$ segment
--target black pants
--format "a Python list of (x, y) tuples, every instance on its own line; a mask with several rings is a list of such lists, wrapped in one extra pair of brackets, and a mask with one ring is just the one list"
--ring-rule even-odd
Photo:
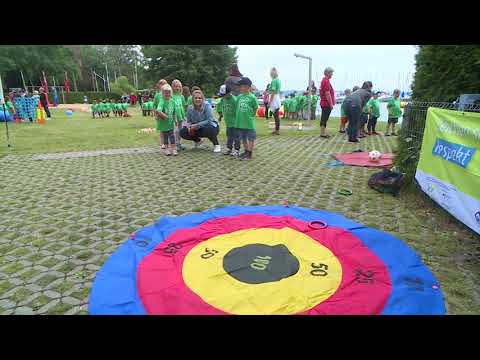
[(186, 127), (183, 127), (180, 131), (180, 137), (186, 140), (197, 142), (201, 141), (201, 138), (207, 138), (215, 145), (219, 145), (218, 138), (219, 128), (218, 124), (216, 127), (212, 125), (208, 125), (196, 130), (192, 136)]
[(345, 102), (345, 113), (348, 119), (348, 123), (347, 132), (349, 140), (357, 140), (358, 131), (358, 127), (360, 122), (361, 112), (361, 108), (357, 105), (356, 105), (351, 102)]
[(275, 121), (275, 130), (278, 131), (279, 131), (280, 127), (279, 108), (278, 110), (277, 108), (273, 114)]
[(46, 104), (42, 104), (42, 108), (43, 107), (48, 118), (51, 118), (51, 116), (48, 106), (48, 104), (44, 103)]
[(321, 107), (322, 111), (321, 112), (321, 117), (320, 126), (324, 126), (325, 127), (327, 126), (327, 122), (331, 113), (332, 109), (333, 108), (327, 107)]
[(367, 125), (367, 128), (369, 132), (375, 132), (376, 130), (375, 131), (377, 120), (378, 118), (372, 115), (371, 115)]
[(161, 132), (163, 139), (163, 144), (168, 145), (170, 142), (170, 145), (175, 145), (175, 139), (174, 130), (170, 130), (168, 131), (163, 131)]
[(265, 104), (264, 102), (265, 112), (265, 118), (267, 119), (269, 118), (268, 114), (269, 116), (269, 109), (268, 104)]

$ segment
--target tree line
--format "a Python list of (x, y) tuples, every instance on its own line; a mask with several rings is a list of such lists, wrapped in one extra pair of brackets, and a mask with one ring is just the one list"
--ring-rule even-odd
[[(196, 85), (201, 86), (207, 94), (212, 94), (225, 79), (232, 64), (237, 61), (236, 48), (225, 45), (197, 45), (193, 46), (185, 45), (0, 45), (0, 72), (5, 88), (23, 88), (23, 80), (27, 87), (41, 85), (42, 71), (46, 73), (48, 85), (53, 85), (53, 77), (57, 85), (64, 85), (66, 71), (72, 91), (76, 85), (78, 91), (94, 90), (95, 86), (93, 71), (106, 78), (107, 68), (109, 83), (115, 83), (115, 79), (126, 77), (131, 85), (138, 85), (138, 90), (151, 88), (162, 78), (170, 81), (176, 78), (180, 79), (184, 85), (191, 86)], [(99, 90), (103, 90), (103, 81), (97, 77), (97, 85)]]

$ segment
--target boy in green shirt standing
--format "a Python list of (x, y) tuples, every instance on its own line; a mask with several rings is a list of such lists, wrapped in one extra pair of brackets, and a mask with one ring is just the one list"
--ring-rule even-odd
[(222, 85), (218, 94), (221, 99), (220, 100), (216, 107), (218, 112), (225, 120), (226, 131), (227, 141), (226, 150), (224, 153), (224, 155), (238, 156), (240, 151), (240, 140), (237, 134), (237, 129), (235, 128), (236, 118), (236, 113), (237, 97), (231, 94), (231, 88), (226, 85)]
[(176, 118), (175, 136), (176, 142), (177, 151), (186, 149), (181, 145), (180, 141), (181, 137), (180, 137), (179, 133), (183, 125), (185, 118), (185, 112), (186, 102), (184, 97), (182, 93), (183, 87), (181, 82), (177, 79), (172, 81), (172, 88), (173, 92), (172, 99), (174, 101), (178, 115)]
[(157, 110), (157, 124), (156, 128), (160, 131), (160, 137), (163, 144), (166, 147), (165, 152), (166, 156), (172, 155), (176, 156), (178, 154), (176, 149), (174, 129), (177, 121), (176, 118), (181, 115), (179, 113), (176, 105), (172, 98), (172, 88), (166, 83), (162, 88), (162, 101), (160, 101)]
[(398, 136), (395, 132), (395, 126), (398, 122), (399, 118), (402, 114), (400, 102), (400, 89), (395, 89), (393, 94), (394, 98), (390, 100), (387, 104), (388, 114), (388, 121), (386, 129), (385, 136), (390, 136), (389, 131), (391, 125), (392, 129), (391, 134), (393, 136)]
[(367, 102), (368, 110), (369, 108), (370, 117), (367, 125), (368, 135), (379, 135), (376, 131), (376, 126), (377, 120), (380, 116), (380, 103), (378, 99), (378, 94), (379, 96), (380, 92), (375, 92), (377, 93), (374, 93), (372, 98)]
[(237, 98), (235, 115), (236, 113), (236, 129), (237, 135), (243, 143), (245, 151), (240, 157), (240, 160), (251, 160), (256, 136), (255, 116), (258, 108), (258, 103), (256, 97), (249, 91), (252, 84), (250, 79), (246, 77), (242, 77), (238, 83), (240, 93)]

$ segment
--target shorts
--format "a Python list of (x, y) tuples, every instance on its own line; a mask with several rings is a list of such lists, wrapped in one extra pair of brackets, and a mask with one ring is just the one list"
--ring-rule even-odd
[(173, 129), (168, 131), (161, 131), (162, 141), (163, 139), (163, 144), (167, 145), (168, 144), (175, 145), (175, 137)]
[(360, 127), (362, 127), (367, 123), (369, 118), (369, 114), (367, 113), (362, 112), (360, 119)]
[(236, 129), (236, 131), (238, 138), (242, 141), (246, 141), (246, 140), (250, 141), (254, 141), (256, 138), (256, 131), (252, 129)]
[(398, 118), (389, 117), (388, 120), (388, 124), (394, 124), (398, 123)]

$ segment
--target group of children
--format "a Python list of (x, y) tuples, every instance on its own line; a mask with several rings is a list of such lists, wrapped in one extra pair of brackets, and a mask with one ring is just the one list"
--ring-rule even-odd
[[(308, 120), (306, 119), (314, 120), (315, 118), (316, 110), (319, 99), (319, 96), (315, 94), (311, 97), (307, 91), (303, 95), (300, 93), (292, 94), (288, 97), (284, 99), (283, 103), (284, 109), (284, 114), (283, 118), (290, 119), (299, 119)], [(311, 106), (309, 112), (308, 106), (309, 102), (309, 98), (311, 98)]]
[[(239, 87), (239, 95), (235, 96), (231, 93), (232, 89), (228, 86), (222, 85), (218, 94), (221, 98), (216, 107), (218, 113), (225, 121), (227, 140), (225, 155), (239, 156), (240, 160), (252, 160), (253, 150), (256, 138), (256, 129), (255, 118), (258, 107), (258, 101), (252, 90), (252, 83), (250, 79), (243, 76), (237, 84)], [(241, 142), (244, 148), (244, 153), (240, 154)]]
[[(365, 105), (362, 112), (358, 129), (358, 137), (363, 138), (369, 135), (381, 135), (376, 130), (377, 121), (380, 116), (380, 101), (378, 98), (380, 92), (375, 92)], [(395, 130), (395, 126), (402, 114), (400, 96), (400, 90), (394, 89), (393, 98), (388, 101), (387, 105), (388, 115), (388, 119), (385, 136), (397, 136)], [(346, 133), (346, 126), (348, 122), (348, 119), (345, 111), (344, 102), (341, 107), (341, 119), (339, 133)], [(356, 86), (352, 90), (348, 89), (344, 90), (344, 95), (348, 97), (360, 87)], [(390, 127), (391, 129), (391, 133), (389, 133)], [(367, 127), (365, 130), (365, 124)]]
[(95, 117), (101, 118), (110, 117), (110, 112), (116, 117), (129, 117), (128, 108), (129, 104), (126, 102), (117, 102), (113, 99), (108, 99), (100, 100), (96, 99), (92, 105), (91, 110), (92, 114), (92, 118), (97, 118)]

